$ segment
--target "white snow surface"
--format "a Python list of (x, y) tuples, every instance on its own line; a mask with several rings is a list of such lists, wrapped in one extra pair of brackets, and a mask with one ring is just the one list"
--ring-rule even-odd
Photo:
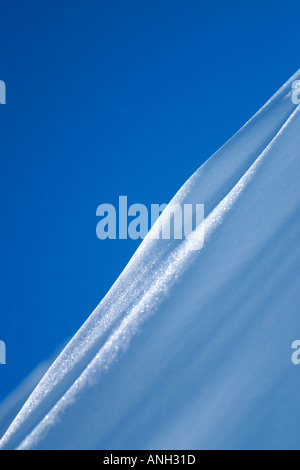
[[(205, 204), (205, 243), (202, 250), (190, 250), (194, 240), (154, 240), (147, 237), (106, 296), (52, 365), (29, 398), (0, 442), (0, 449), (300, 449), (300, 410), (299, 401), (300, 369), (291, 363), (291, 343), (300, 338), (300, 292), (299, 283), (300, 259), (300, 107), (292, 103), (292, 82), (300, 78), (299, 70), (248, 123), (226, 144), (192, 175), (171, 202)], [(167, 223), (167, 208), (159, 222)]]
[[(2, 437), (15, 417), (45, 374), (62, 349), (61, 346), (50, 359), (39, 364), (21, 384), (0, 404), (0, 438)], [(66, 341), (64, 345), (66, 345)]]

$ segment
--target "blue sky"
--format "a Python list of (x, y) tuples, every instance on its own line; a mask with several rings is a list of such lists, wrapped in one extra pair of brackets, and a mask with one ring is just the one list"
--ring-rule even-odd
[(167, 202), (193, 172), (240, 128), (299, 67), (299, 22), (300, 4), (296, 2), (252, 1), (236, 2), (175, 0), (129, 1), (22, 1), (1, 0), (0, 77), (7, 84), (7, 104), (0, 107), (1, 164), (0, 183), (1, 222), (0, 245), (1, 266), (0, 337), (7, 345), (7, 366), (0, 366), (0, 401), (40, 362), (49, 357), (59, 345), (74, 334), (103, 297), (126, 265), (140, 242), (130, 240), (100, 241), (96, 236), (96, 207), (103, 203), (117, 204), (119, 195), (127, 195), (129, 204), (137, 202), (146, 204)]

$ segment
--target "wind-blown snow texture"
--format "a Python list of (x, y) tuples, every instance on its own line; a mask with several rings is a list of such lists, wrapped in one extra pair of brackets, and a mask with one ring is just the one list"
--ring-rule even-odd
[[(189, 249), (193, 241), (168, 241), (145, 239), (126, 268), (107, 295), (54, 363), (37, 387), (2, 439), (0, 447), (4, 449), (154, 449), (253, 449), (300, 448), (300, 413), (299, 398), (300, 370), (291, 363), (291, 343), (300, 337), (299, 309), (300, 305), (299, 273), (300, 269), (300, 107), (293, 104), (291, 97), (292, 81), (300, 78), (300, 70), (237, 134), (193, 175), (175, 196), (172, 202), (205, 204), (205, 246), (200, 252)], [(167, 209), (160, 222), (166, 221)]]
[[(1, 404), (0, 402), (0, 439), (4, 434), (15, 417), (36, 387), (58, 355), (62, 350), (61, 346), (50, 359), (42, 363), (34, 370), (31, 373)], [(64, 347), (67, 343), (65, 341)]]

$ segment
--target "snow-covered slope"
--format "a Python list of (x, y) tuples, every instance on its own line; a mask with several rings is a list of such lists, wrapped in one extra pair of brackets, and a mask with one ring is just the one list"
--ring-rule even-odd
[[(78, 448), (104, 449), (249, 448), (300, 448), (299, 422), (300, 418), (299, 396), (300, 370), (291, 363), (291, 343), (300, 337), (300, 294), (299, 283), (300, 261), (300, 107), (292, 103), (292, 82), (300, 77), (300, 70), (237, 134), (193, 175), (176, 195), (172, 202), (205, 204), (205, 246), (198, 252), (190, 249), (194, 241), (165, 241), (146, 238), (126, 268), (107, 295), (51, 367), (10, 427), (0, 444), (1, 448), (41, 449)], [(161, 223), (166, 222), (167, 210), (162, 215)]]
[(24, 404), (32, 393), (49, 368), (54, 361), (58, 356), (62, 349), (61, 346), (50, 359), (39, 364), (23, 382), (2, 402), (0, 404), (0, 440), (13, 420), (21, 409)]

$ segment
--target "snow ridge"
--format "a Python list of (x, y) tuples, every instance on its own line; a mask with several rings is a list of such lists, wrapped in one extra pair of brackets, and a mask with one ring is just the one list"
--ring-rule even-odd
[[(171, 201), (181, 204), (205, 204), (205, 245), (201, 251), (189, 250), (195, 240), (154, 240), (150, 236), (146, 238), (109, 292), (50, 368), (13, 422), (0, 443), (2, 449), (97, 449), (256, 448), (299, 448), (298, 421), (300, 414), (293, 392), (299, 383), (297, 371), (291, 365), (289, 349), (298, 327), (300, 249), (299, 245), (300, 171), (300, 107), (292, 103), (292, 83), (300, 77), (299, 70), (237, 134), (193, 174)], [(160, 218), (159, 224), (167, 223), (167, 211)], [(151, 230), (158, 230), (158, 222)]]

